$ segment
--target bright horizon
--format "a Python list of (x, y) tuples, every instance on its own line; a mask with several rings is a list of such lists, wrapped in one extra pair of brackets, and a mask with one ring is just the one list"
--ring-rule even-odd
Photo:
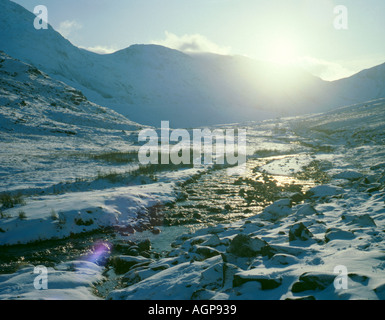
[[(207, 52), (230, 55), (242, 55), (258, 60), (301, 66), (309, 72), (325, 80), (335, 80), (350, 76), (362, 70), (385, 62), (385, 20), (383, 16), (385, 12), (385, 2), (378, 0), (359, 2), (352, 0), (346, 0), (342, 3), (333, 0), (315, 1), (308, 0), (277, 0), (273, 1), (263, 0), (197, 0), (193, 2), (177, 0), (132, 0), (128, 1), (120, 0), (109, 1), (105, 0), (70, 0), (66, 1), (44, 0), (12, 0), (31, 11), (38, 5), (45, 5), (48, 9), (48, 23), (76, 46), (100, 53), (111, 53), (134, 44), (157, 44), (189, 53), (200, 52)], [(333, 23), (341, 16), (333, 10), (339, 5), (343, 5), (347, 10), (347, 29), (338, 30)]]

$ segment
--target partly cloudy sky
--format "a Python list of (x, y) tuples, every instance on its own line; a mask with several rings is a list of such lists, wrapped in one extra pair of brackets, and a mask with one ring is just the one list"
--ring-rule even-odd
[(82, 28), (82, 25), (79, 23), (73, 20), (72, 21), (68, 20), (64, 20), (66, 21), (60, 22), (58, 29), (57, 27), (57, 31), (64, 37), (67, 38), (71, 37), (71, 36)]
[[(384, 17), (385, 1), (381, 0), (358, 1), (354, 0), (289, 0), (139, 0), (68, 0), (64, 1), (50, 0), (13, 0), (31, 11), (38, 5), (45, 5), (48, 9), (48, 18), (51, 25), (74, 44), (92, 51), (104, 54), (125, 48), (133, 44), (158, 44), (186, 52), (210, 52), (214, 53), (243, 55), (256, 59), (298, 64), (314, 74), (328, 80), (332, 80), (348, 76), (359, 71), (385, 62), (385, 21)], [(335, 25), (341, 22), (341, 12), (336, 10), (342, 6), (345, 10), (347, 29), (339, 30)]]
[(188, 53), (207, 52), (225, 55), (231, 54), (231, 48), (221, 46), (211, 41), (204, 36), (199, 34), (187, 34), (180, 36), (170, 32), (166, 31), (165, 34), (165, 39), (159, 40), (151, 41), (151, 43), (160, 45)]

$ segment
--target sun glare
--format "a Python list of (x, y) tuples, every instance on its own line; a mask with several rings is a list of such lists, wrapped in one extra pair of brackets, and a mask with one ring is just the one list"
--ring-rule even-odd
[(277, 39), (271, 42), (269, 50), (269, 60), (275, 63), (282, 64), (286, 65), (294, 63), (297, 59), (298, 52), (296, 46), (294, 42), (290, 40), (285, 38), (280, 38), (282, 39)]

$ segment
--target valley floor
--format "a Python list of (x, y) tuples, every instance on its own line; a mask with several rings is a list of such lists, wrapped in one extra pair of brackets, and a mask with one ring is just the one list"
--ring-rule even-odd
[[(79, 137), (68, 135), (46, 138), (40, 135), (21, 133), (3, 134), (0, 143), (0, 166), (2, 203), (0, 225), (0, 299), (314, 299), (385, 299), (385, 167), (384, 156), (385, 100), (377, 100), (324, 114), (228, 126), (246, 128), (248, 140), (248, 164), (246, 172), (240, 176), (227, 176), (224, 168), (180, 168), (176, 170), (140, 169), (130, 157), (135, 154), (135, 133), (118, 131), (106, 133), (94, 144), (87, 134)], [(36, 265), (47, 266), (48, 290), (36, 290)]]

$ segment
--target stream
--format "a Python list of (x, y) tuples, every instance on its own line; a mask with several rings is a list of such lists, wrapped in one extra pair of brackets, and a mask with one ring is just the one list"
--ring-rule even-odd
[[(171, 245), (175, 239), (183, 234), (210, 226), (237, 221), (260, 213), (267, 205), (284, 196), (289, 197), (297, 196), (297, 201), (301, 201), (301, 195), (314, 184), (309, 181), (299, 180), (293, 177), (264, 174), (260, 168), (268, 162), (286, 156), (278, 156), (265, 158), (249, 158), (247, 164), (247, 173), (243, 176), (228, 176), (226, 168), (213, 169), (189, 180), (181, 186), (181, 197), (175, 202), (160, 207), (162, 220), (156, 227), (160, 231), (157, 235), (150, 231), (136, 232), (132, 234), (122, 236), (113, 230), (101, 230), (91, 233), (78, 235), (68, 239), (44, 241), (38, 243), (1, 247), (0, 252), (0, 274), (12, 273), (26, 265), (43, 265), (47, 267), (53, 267), (58, 263), (82, 259), (88, 256), (97, 250), (97, 244), (102, 243), (108, 245), (110, 257), (117, 254), (140, 255), (156, 259), (167, 254), (171, 249)], [(108, 258), (96, 262), (103, 265), (108, 262)]]

